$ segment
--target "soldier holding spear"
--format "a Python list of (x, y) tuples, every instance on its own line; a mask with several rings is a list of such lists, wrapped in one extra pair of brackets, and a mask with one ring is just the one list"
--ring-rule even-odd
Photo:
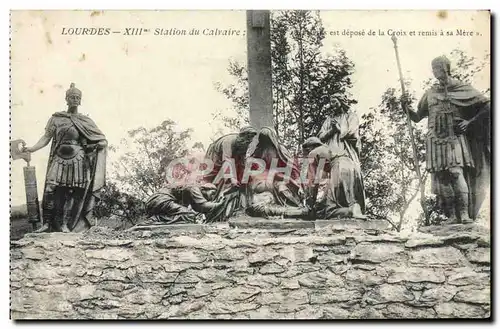
[[(418, 103), (417, 112), (409, 110), (403, 100), (403, 109), (412, 121), (417, 122), (428, 116), (428, 131), (426, 141), (426, 168), (430, 172), (432, 180), (432, 192), (437, 195), (441, 207), (448, 219), (444, 224), (465, 223), (471, 223), (476, 217), (482, 204), (489, 181), (490, 159), (489, 115), (490, 111), (490, 101), (478, 91), (471, 86), (455, 79), (451, 78), (451, 62), (444, 56), (439, 56), (432, 61), (432, 70), (437, 82), (426, 91)], [(393, 38), (399, 67), (400, 65), (397, 50), (396, 36)]]

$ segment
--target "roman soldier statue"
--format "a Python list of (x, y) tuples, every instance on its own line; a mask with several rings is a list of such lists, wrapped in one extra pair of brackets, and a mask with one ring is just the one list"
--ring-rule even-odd
[(106, 155), (107, 141), (104, 135), (93, 121), (88, 116), (78, 113), (78, 107), (81, 103), (82, 93), (72, 82), (66, 93), (67, 110), (54, 113), (47, 123), (44, 134), (34, 146), (24, 148), (25, 152), (33, 153), (46, 146), (52, 141), (48, 162), (42, 204), (42, 210), (43, 226), (35, 232), (61, 231), (66, 232), (81, 232), (90, 228), (92, 211), (95, 203), (99, 198), (99, 193), (105, 184)]
[(489, 120), (490, 102), (485, 96), (471, 86), (450, 77), (450, 61), (443, 55), (432, 60), (432, 69), (437, 82), (428, 90), (424, 94), (418, 104), (417, 112), (409, 111), (410, 117), (415, 123), (428, 116), (428, 130), (426, 144), (426, 166), (432, 177), (432, 190), (438, 197), (441, 207), (448, 219), (445, 223), (471, 223), (477, 215), (484, 198), (489, 181), (490, 163), (490, 124)]

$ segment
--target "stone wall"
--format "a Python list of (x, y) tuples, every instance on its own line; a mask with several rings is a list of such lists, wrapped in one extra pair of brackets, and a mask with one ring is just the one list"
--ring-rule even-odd
[(94, 229), (87, 234), (50, 234), (28, 235), (23, 239), (11, 242), (11, 314), (13, 319), (318, 319), (427, 318), (490, 318), (490, 233), (473, 225), (426, 228), (426, 232), (402, 234), (387, 231), (377, 222), (362, 223), (353, 221), (305, 222), (242, 221), (230, 226), (179, 226), (152, 230), (146, 229), (123, 233)]

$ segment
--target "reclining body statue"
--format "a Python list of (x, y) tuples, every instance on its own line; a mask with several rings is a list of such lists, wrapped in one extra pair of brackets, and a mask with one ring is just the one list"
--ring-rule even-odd
[(212, 184), (206, 184), (199, 186), (195, 185), (191, 186), (180, 186), (163, 189), (154, 194), (146, 200), (146, 212), (150, 217), (148, 222), (166, 224), (197, 223), (203, 223), (213, 221), (220, 217), (224, 211), (224, 200), (215, 201), (216, 187)]

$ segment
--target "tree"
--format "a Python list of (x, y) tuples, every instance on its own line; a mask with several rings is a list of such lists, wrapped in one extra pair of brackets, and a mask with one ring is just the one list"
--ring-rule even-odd
[[(112, 216), (116, 216), (129, 221), (132, 225), (136, 223), (136, 220), (145, 214), (144, 201), (151, 195), (161, 189), (177, 182), (185, 182), (184, 178), (188, 177), (195, 167), (191, 168), (189, 163), (185, 164), (180, 163), (174, 167), (173, 174), (174, 178), (179, 179), (174, 182), (167, 177), (167, 170), (174, 160), (182, 158), (190, 159), (190, 164), (195, 159), (198, 153), (204, 153), (204, 145), (199, 142), (194, 143), (190, 149), (186, 146), (191, 136), (191, 129), (180, 130), (174, 121), (167, 119), (157, 126), (149, 129), (141, 127), (128, 131), (128, 139), (122, 141), (121, 146), (125, 151), (112, 165), (112, 172), (104, 189), (101, 193), (101, 199), (96, 208), (95, 214), (97, 218), (108, 218)], [(121, 147), (110, 146), (111, 152), (117, 152)]]
[(99, 219), (107, 219), (112, 217), (116, 217), (129, 222), (132, 226), (136, 224), (138, 219), (145, 214), (144, 204), (143, 200), (121, 191), (116, 182), (108, 182), (101, 193), (101, 198), (94, 210), (95, 217)]
[[(317, 134), (325, 118), (328, 114), (326, 106), (330, 101), (329, 96), (335, 94), (343, 107), (347, 108), (356, 103), (349, 91), (352, 84), (350, 79), (354, 66), (343, 50), (336, 48), (332, 54), (325, 57), (322, 52), (323, 40), (326, 35), (318, 12), (297, 10), (273, 13), (271, 20), (271, 46), (272, 68), (273, 115), (275, 128), (282, 142), (288, 149), (298, 151), (303, 141), (308, 137)], [(226, 127), (234, 130), (248, 124), (248, 81), (246, 67), (232, 60), (229, 64), (228, 72), (234, 78), (235, 83), (224, 86), (216, 84), (217, 90), (224, 94), (233, 103), (235, 116), (224, 116), (220, 110), (214, 116), (214, 120), (221, 120)]]
[[(363, 115), (360, 127), (360, 132), (362, 143), (361, 162), (366, 192), (368, 199), (367, 212), (372, 216), (389, 220), (395, 229), (400, 231), (404, 223), (406, 213), (412, 203), (418, 195), (419, 189), (419, 181), (414, 169), (414, 157), (405, 114), (402, 109), (400, 99), (401, 91), (390, 87), (382, 96), (380, 105), (367, 114)], [(421, 125), (414, 128), (414, 136), (417, 147), (418, 161), (423, 176), (424, 184), (428, 176), (425, 170), (425, 136)], [(407, 95), (410, 104), (415, 104), (416, 99), (411, 95)], [(398, 221), (390, 218), (397, 217)], [(411, 105), (409, 110), (413, 110)]]
[(249, 98), (248, 83), (247, 68), (236, 61), (230, 59), (228, 67), (228, 72), (230, 76), (234, 78), (235, 82), (224, 87), (220, 82), (215, 82), (215, 89), (225, 95), (233, 103), (234, 115), (230, 116), (224, 115), (220, 110), (214, 113), (213, 118), (216, 121), (221, 121), (226, 128), (234, 129), (238, 130), (247, 125), (249, 125)]
[(127, 150), (114, 164), (114, 181), (118, 183), (122, 191), (143, 200), (156, 191), (166, 186), (166, 171), (168, 166), (172, 160), (184, 157), (188, 155), (189, 151), (186, 144), (191, 136), (191, 129), (177, 131), (175, 122), (171, 120), (165, 120), (158, 126), (148, 129), (141, 127), (128, 131), (129, 140), (122, 140), (122, 146)]
[[(480, 58), (475, 57), (468, 54), (464, 51), (459, 49), (456, 49), (450, 52), (449, 57), (453, 64), (451, 70), (451, 74), (453, 78), (457, 79), (466, 83), (475, 84), (475, 80), (479, 75), (483, 73), (485, 69), (489, 69), (490, 58), (490, 54), (486, 53)], [(490, 88), (489, 84), (482, 92), (489, 97), (490, 95)]]

